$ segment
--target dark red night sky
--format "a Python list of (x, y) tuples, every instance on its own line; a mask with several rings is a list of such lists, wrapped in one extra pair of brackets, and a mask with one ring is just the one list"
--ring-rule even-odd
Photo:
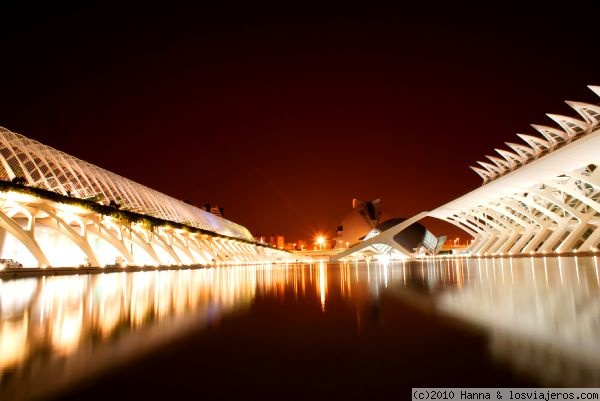
[[(317, 230), (333, 232), (355, 197), (365, 200), (381, 197), (383, 208), (393, 215), (408, 216), (431, 209), (479, 186), (480, 178), (467, 168), (507, 141), (517, 141), (516, 132), (533, 133), (529, 123), (551, 124), (544, 112), (574, 115), (562, 100), (598, 101), (585, 85), (600, 84), (597, 23), (593, 14), (582, 5), (551, 10), (444, 8), (427, 5), (422, 8), (370, 8), (342, 6), (260, 7), (189, 8), (172, 4), (150, 8), (142, 3), (127, 9), (108, 3), (67, 8), (1, 5), (0, 125), (178, 198), (225, 207), (225, 217), (247, 226), (254, 233), (280, 233), (291, 239), (308, 238)], [(441, 234), (442, 226), (431, 225), (434, 232)]]

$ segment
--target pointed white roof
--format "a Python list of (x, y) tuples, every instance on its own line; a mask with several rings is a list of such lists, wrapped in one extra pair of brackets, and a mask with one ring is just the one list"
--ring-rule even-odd
[(479, 164), (492, 174), (492, 178), (496, 176), (501, 174), (502, 172), (498, 166), (490, 164), (490, 163), (479, 161), (476, 162)]
[(499, 149), (495, 149), (495, 151), (499, 154), (509, 163), (510, 167), (511, 170), (516, 167), (522, 164), (527, 160), (523, 158), (523, 157), (507, 150)]
[(510, 164), (505, 160), (495, 156), (492, 156), (486, 155), (487, 158), (499, 167), (502, 172), (505, 172), (510, 170), (511, 168)]
[(547, 114), (547, 116), (553, 120), (567, 132), (572, 137), (585, 134), (589, 129), (591, 125), (587, 122), (583, 121), (570, 117), (560, 115), (556, 114)]
[(599, 125), (600, 121), (600, 106), (590, 104), (586, 103), (571, 101), (565, 101), (571, 107), (589, 123), (593, 126)]
[(523, 134), (517, 134), (518, 138), (519, 137), (528, 144), (529, 144), (534, 151), (536, 156), (547, 150), (551, 149), (552, 147), (550, 143), (544, 139), (537, 137), (529, 135)]
[(540, 133), (545, 138), (550, 142), (555, 145), (562, 143), (567, 142), (571, 140), (571, 136), (566, 132), (555, 128), (542, 125), (534, 124), (530, 126)]
[(525, 162), (535, 156), (535, 151), (529, 147), (526, 146), (521, 144), (518, 144), (510, 142), (505, 142), (505, 144), (514, 150), (518, 154), (523, 158), (523, 162)]
[(596, 95), (600, 97), (600, 86), (592, 85), (588, 85), (588, 88), (593, 91)]
[(484, 181), (484, 183), (491, 179), (492, 178), (492, 174), (488, 171), (484, 169), (476, 167), (470, 166), (469, 166), (472, 170), (476, 172)]

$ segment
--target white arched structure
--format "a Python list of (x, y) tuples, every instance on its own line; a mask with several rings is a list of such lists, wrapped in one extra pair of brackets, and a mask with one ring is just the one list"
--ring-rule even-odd
[[(415, 222), (426, 216), (435, 217), (455, 225), (474, 237), (467, 251), (476, 255), (491, 255), (570, 252), (578, 251), (595, 252), (600, 246), (600, 106), (577, 102), (567, 102), (584, 120), (553, 114), (547, 114), (558, 126), (531, 125), (541, 136), (518, 134), (525, 144), (505, 143), (511, 150), (495, 149), (497, 156), (486, 156), (487, 161), (478, 161), (479, 167), (470, 167), (484, 180), (481, 187), (429, 212), (422, 212), (405, 221)], [(390, 235), (396, 235), (408, 227), (404, 222), (361, 242), (335, 256), (334, 261), (353, 255), (373, 245), (390, 245)], [(406, 257), (416, 257), (415, 251), (401, 249), (401, 253)], [(600, 87), (589, 86), (595, 93), (600, 96)]]
[[(487, 157), (491, 162), (477, 162), (482, 167), (471, 167), (484, 181), (483, 186), (430, 212), (429, 215), (449, 222), (463, 229), (474, 237), (469, 249), (472, 254), (487, 255), (584, 251), (596, 251), (600, 241), (600, 106), (576, 102), (566, 102), (584, 119), (548, 114), (558, 127), (532, 125), (542, 136), (518, 135), (526, 144), (507, 143), (511, 150), (496, 150), (500, 157)], [(600, 87), (590, 86), (594, 92), (600, 96)]]
[[(189, 265), (223, 263), (228, 264), (257, 263), (295, 260), (290, 254), (255, 243), (251, 234), (245, 227), (215, 215), (30, 139), (0, 127), (0, 210), (0, 258), (17, 259), (27, 266), (76, 266), (81, 265), (102, 266), (110, 264), (129, 265)], [(153, 227), (122, 217), (127, 213), (155, 218)], [(113, 217), (89, 205), (105, 205), (104, 211), (126, 211)], [(50, 191), (61, 196), (56, 196), (40, 190)]]

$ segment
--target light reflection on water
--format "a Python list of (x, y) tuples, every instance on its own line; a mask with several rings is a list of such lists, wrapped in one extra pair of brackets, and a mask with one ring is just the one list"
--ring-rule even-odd
[(437, 313), (451, 316), (484, 329), (488, 335), (490, 353), (495, 359), (544, 386), (600, 387), (600, 275), (598, 257), (560, 257), (526, 258), (485, 259), (453, 259), (439, 258), (425, 260), (400, 267), (403, 280), (392, 279), (393, 282), (403, 281), (401, 286), (394, 285), (395, 293), (406, 297), (408, 293), (422, 301), (426, 298), (431, 299)]
[[(597, 257), (570, 258), (452, 259), (440, 258), (408, 263), (380, 264), (329, 264), (239, 267), (173, 271), (126, 273), (21, 279), (0, 282), (0, 399), (26, 399), (53, 391), (135, 357), (194, 329), (201, 328), (233, 312), (246, 312), (256, 298), (281, 298), (292, 293), (297, 302), (317, 301), (322, 314), (329, 315), (328, 300), (332, 297), (348, 299), (360, 311), (384, 294), (400, 300), (428, 305), (430, 312), (443, 314), (483, 328), (489, 334), (489, 349), (492, 357), (545, 385), (600, 386), (600, 280)], [(361, 329), (360, 317), (357, 321), (357, 331)]]
[(597, 257), (573, 258), (525, 258), (502, 260), (479, 260), (470, 266), (472, 276), (468, 284), (459, 291), (447, 291), (440, 296), (438, 303), (441, 310), (481, 326), (490, 332), (490, 353), (523, 374), (533, 375), (544, 385), (561, 385), (573, 387), (600, 385), (600, 278)]
[(224, 314), (247, 306), (255, 294), (258, 268), (214, 269), (149, 272), (34, 278), (0, 282), (0, 399), (14, 399), (29, 398), (60, 387), (134, 356), (138, 353), (169, 340), (174, 334), (187, 328), (209, 323)]

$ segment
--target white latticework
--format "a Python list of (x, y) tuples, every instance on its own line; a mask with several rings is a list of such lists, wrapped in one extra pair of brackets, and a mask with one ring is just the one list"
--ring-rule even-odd
[(83, 199), (92, 198), (105, 205), (115, 202), (122, 209), (210, 231), (227, 236), (248, 240), (253, 240), (251, 233), (244, 227), (164, 194), (77, 158), (0, 127), (0, 180), (10, 181), (16, 177), (24, 179), (27, 185), (45, 189), (60, 194)]

